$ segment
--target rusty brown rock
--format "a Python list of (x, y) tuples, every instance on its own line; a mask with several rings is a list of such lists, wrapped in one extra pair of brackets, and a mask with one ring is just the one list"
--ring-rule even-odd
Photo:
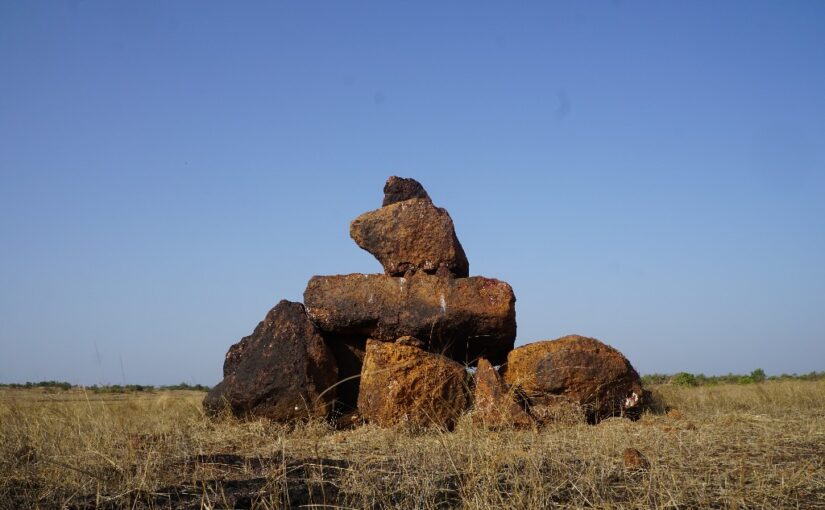
[(522, 346), (510, 352), (503, 373), (505, 382), (518, 390), (528, 402), (531, 414), (541, 421), (549, 421), (544, 416), (551, 417), (558, 406), (574, 404), (582, 408), (590, 422), (596, 422), (605, 417), (625, 414), (631, 415), (641, 407), (643, 394), (639, 375), (624, 356), (617, 350), (595, 339), (575, 335), (571, 335), (555, 340), (537, 342)]
[(386, 274), (394, 276), (402, 276), (409, 271), (421, 271), (433, 274), (443, 267), (456, 277), (466, 277), (469, 273), (469, 264), (463, 249), (456, 235), (452, 220), (445, 209), (435, 207), (428, 198), (414, 198), (387, 205), (379, 209), (365, 213), (353, 220), (350, 226), (350, 235), (357, 245), (372, 254), (382, 265)]
[(623, 452), (623, 463), (626, 470), (646, 470), (651, 466), (648, 460), (637, 448), (626, 448)]
[(324, 417), (330, 413), (335, 395), (335, 389), (327, 391), (337, 381), (337, 366), (332, 353), (315, 327), (306, 315), (303, 305), (283, 300), (277, 304), (258, 325), (252, 334), (230, 348), (224, 368), (225, 378), (208, 393), (203, 403), (205, 410), (212, 415), (219, 414), (227, 406), (236, 417), (264, 417), (279, 421)]
[(386, 206), (394, 203), (417, 198), (430, 200), (429, 195), (420, 183), (414, 179), (390, 176), (384, 186), (384, 196), (382, 206)]
[(410, 278), (357, 274), (330, 276), (314, 276), (303, 293), (308, 315), (332, 344), (339, 337), (359, 337), (391, 342), (402, 336), (413, 336), (425, 342), (429, 351), (443, 354), (462, 363), (474, 364), (479, 357), (485, 357), (493, 363), (502, 363), (513, 346), (516, 334), (515, 309), (515, 297), (510, 286), (502, 281), (480, 277), (455, 279), (417, 273)]
[(467, 386), (467, 373), (464, 366), (443, 356), (427, 352), (414, 346), (368, 340), (361, 378), (361, 385), (358, 400), (358, 412), (366, 421), (384, 427), (402, 425), (416, 428), (438, 426), (451, 429), (469, 405)]
[(478, 361), (475, 379), (473, 421), (491, 429), (512, 428), (529, 428), (535, 423), (522, 407), (516, 402), (515, 395), (510, 392), (493, 365), (483, 358)]

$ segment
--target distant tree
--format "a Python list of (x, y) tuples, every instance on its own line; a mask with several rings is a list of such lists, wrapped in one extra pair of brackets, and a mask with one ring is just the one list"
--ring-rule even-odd
[(754, 381), (752, 382), (760, 383), (766, 380), (766, 376), (765, 372), (761, 368), (757, 368), (750, 373), (750, 378)]

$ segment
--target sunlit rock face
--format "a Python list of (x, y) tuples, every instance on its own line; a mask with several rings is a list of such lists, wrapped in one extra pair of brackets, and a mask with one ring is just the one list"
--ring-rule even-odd
[(358, 410), (363, 420), (385, 427), (403, 425), (419, 428), (435, 426), (452, 429), (461, 415), (466, 411), (470, 404), (468, 376), (464, 366), (444, 356), (428, 352), (415, 346), (402, 343), (392, 343), (369, 340), (367, 344), (358, 399)]

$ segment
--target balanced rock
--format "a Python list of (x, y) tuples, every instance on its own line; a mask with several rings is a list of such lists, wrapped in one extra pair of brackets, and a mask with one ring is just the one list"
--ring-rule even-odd
[(382, 206), (386, 206), (394, 203), (417, 198), (430, 200), (429, 195), (420, 183), (414, 179), (391, 176), (384, 185), (384, 197)]
[(337, 366), (332, 353), (306, 314), (303, 304), (283, 301), (277, 304), (258, 325), (252, 334), (230, 348), (224, 366), (225, 378), (208, 393), (202, 405), (209, 414), (219, 414), (227, 405), (234, 415), (241, 417), (265, 417), (278, 421), (323, 417), (329, 414), (335, 395), (335, 389), (330, 389), (337, 381)]
[(506, 428), (525, 428), (533, 425), (533, 421), (524, 409), (516, 402), (514, 393), (510, 392), (493, 365), (483, 358), (478, 361), (475, 379), (473, 421), (491, 429)]
[(350, 226), (350, 236), (363, 249), (375, 256), (384, 268), (386, 275), (402, 276), (409, 271), (421, 271), (432, 274), (442, 271), (458, 277), (467, 277), (469, 273), (469, 264), (462, 246), (458, 240), (451, 217), (446, 210), (434, 206), (424, 190), (416, 180), (390, 177), (385, 188), (384, 206), (379, 209), (365, 213), (353, 220)]
[(515, 297), (510, 286), (502, 281), (480, 277), (456, 279), (417, 273), (408, 278), (358, 274), (331, 276), (313, 276), (303, 294), (308, 316), (319, 328), (331, 344), (339, 337), (346, 338), (360, 337), (390, 342), (402, 336), (412, 336), (424, 342), (429, 351), (443, 354), (462, 363), (473, 364), (482, 355), (494, 363), (502, 363), (513, 346), (516, 334)]
[(451, 429), (469, 405), (467, 374), (464, 366), (443, 356), (427, 352), (414, 346), (401, 343), (387, 343), (368, 339), (361, 378), (358, 407), (361, 417), (367, 421), (383, 427), (406, 425), (416, 428), (434, 426), (439, 426)]
[(531, 415), (540, 421), (549, 421), (558, 407), (573, 404), (581, 406), (592, 423), (609, 416), (634, 413), (641, 406), (643, 394), (639, 375), (624, 356), (617, 350), (595, 339), (575, 335), (571, 335), (552, 341), (542, 341), (522, 346), (510, 352), (503, 373), (505, 382), (518, 390), (527, 401)]

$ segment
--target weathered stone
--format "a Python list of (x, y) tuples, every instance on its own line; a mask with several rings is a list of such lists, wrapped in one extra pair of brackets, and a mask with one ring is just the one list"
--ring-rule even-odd
[(408, 271), (421, 271), (433, 274), (443, 267), (456, 277), (466, 277), (469, 273), (469, 264), (463, 249), (456, 235), (452, 220), (445, 209), (435, 207), (429, 199), (415, 198), (393, 203), (376, 210), (365, 213), (353, 220), (350, 226), (350, 236), (363, 249), (369, 252), (380, 261), (387, 275), (402, 276)]
[(574, 335), (551, 341), (542, 341), (522, 346), (510, 352), (503, 373), (505, 382), (518, 390), (528, 403), (531, 415), (538, 420), (545, 421), (554, 414), (554, 408), (572, 403), (582, 407), (589, 421), (594, 422), (605, 417), (632, 413), (642, 405), (642, 389), (639, 375), (624, 356), (617, 350), (595, 339)]
[(391, 176), (384, 185), (384, 197), (382, 206), (386, 206), (394, 203), (416, 198), (430, 200), (429, 195), (420, 183), (414, 179)]
[(219, 414), (227, 405), (234, 415), (241, 417), (265, 417), (279, 421), (283, 421), (328, 416), (335, 396), (335, 389), (327, 390), (337, 382), (337, 366), (332, 353), (306, 314), (303, 305), (281, 300), (258, 325), (252, 334), (231, 348), (227, 356), (224, 379), (208, 393), (203, 403), (206, 411), (211, 414)]
[(309, 282), (304, 294), (308, 315), (332, 344), (336, 337), (353, 337), (370, 338), (390, 342), (402, 336), (413, 336), (428, 344), (428, 351), (440, 353), (463, 363), (474, 364), (479, 357), (485, 357), (493, 363), (502, 363), (513, 346), (516, 334), (515, 309), (515, 297), (510, 286), (502, 281), (480, 277), (453, 279), (417, 273), (410, 278), (357, 274), (330, 276), (315, 276)]
[(473, 421), (491, 429), (508, 428), (527, 428), (532, 426), (534, 422), (524, 409), (516, 402), (515, 395), (510, 392), (495, 368), (487, 360), (482, 358), (478, 361), (475, 380)]
[(419, 427), (439, 426), (451, 429), (469, 405), (467, 386), (467, 373), (464, 366), (443, 356), (427, 352), (414, 346), (368, 340), (362, 372), (358, 404), (359, 413), (366, 421), (385, 427), (400, 425)]

